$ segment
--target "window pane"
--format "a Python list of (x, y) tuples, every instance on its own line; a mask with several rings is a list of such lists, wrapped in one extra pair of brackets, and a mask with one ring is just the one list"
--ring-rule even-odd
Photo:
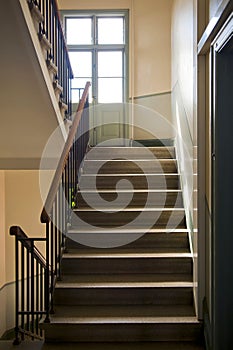
[(98, 102), (101, 103), (121, 103), (123, 94), (122, 93), (122, 78), (99, 78), (98, 81)]
[[(87, 82), (90, 81), (92, 85), (92, 78), (90, 77), (86, 77), (84, 78), (74, 78), (71, 82), (72, 99), (72, 103), (80, 102), (79, 101), (80, 97), (82, 94), (84, 89)], [(81, 92), (80, 90), (81, 88)]]
[(98, 43), (101, 44), (123, 44), (124, 42), (124, 23), (123, 18), (99, 18), (98, 21)]
[(73, 72), (75, 77), (79, 77), (92, 76), (92, 53), (90, 52), (79, 52), (75, 51), (77, 52), (69, 52), (69, 55)]
[(67, 43), (68, 45), (72, 45), (77, 44), (77, 45), (84, 44), (91, 44), (92, 42), (92, 19), (90, 18), (67, 18), (66, 21), (66, 27)]
[(120, 51), (113, 51), (109, 52), (99, 52), (98, 55), (98, 76), (101, 77), (122, 77), (122, 52)]
[(72, 79), (72, 89), (79, 88), (84, 88), (86, 84), (88, 81), (92, 83), (92, 78), (90, 77), (84, 77), (82, 78), (76, 78)]

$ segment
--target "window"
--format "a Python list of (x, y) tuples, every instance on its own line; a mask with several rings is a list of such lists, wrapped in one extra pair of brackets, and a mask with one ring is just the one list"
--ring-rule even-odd
[(68, 48), (72, 67), (74, 74), (74, 78), (72, 84), (72, 102), (78, 102), (80, 88), (84, 88), (86, 81), (91, 81), (92, 85), (92, 89), (93, 101), (97, 103), (120, 103), (125, 101), (126, 92), (127, 42), (126, 38), (127, 18), (127, 12), (115, 13), (106, 12), (96, 13), (82, 13), (77, 15), (73, 13), (64, 14), (65, 30)]

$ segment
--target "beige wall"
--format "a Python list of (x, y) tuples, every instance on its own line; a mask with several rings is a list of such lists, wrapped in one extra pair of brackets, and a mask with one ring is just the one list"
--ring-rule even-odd
[[(42, 202), (40, 194), (39, 181), (39, 170), (6, 170), (0, 172), (0, 253), (0, 311), (0, 337), (6, 330), (14, 327), (14, 290), (15, 270), (15, 238), (9, 235), (9, 230), (12, 225), (20, 226), (28, 236), (33, 237), (44, 236), (45, 232), (45, 227), (40, 222), (40, 215), (42, 208)], [(40, 245), (39, 248), (44, 249)]]
[(171, 27), (171, 12), (173, 0), (107, 0), (86, 0), (85, 2), (73, 0), (58, 0), (60, 10), (91, 9), (130, 9), (130, 78), (130, 95), (134, 97), (143, 95), (160, 93), (170, 91), (171, 81), (171, 43), (170, 39)]
[(10, 282), (14, 280), (14, 238), (8, 234), (10, 226), (15, 225), (20, 226), (30, 237), (43, 236), (44, 232), (44, 225), (40, 224), (40, 215), (42, 208), (42, 203), (39, 186), (39, 171), (35, 170), (28, 171), (22, 170), (17, 171), (5, 171), (5, 181), (6, 203), (6, 220), (5, 224), (6, 242), (6, 282)]
[(4, 285), (6, 280), (5, 271), (5, 175), (4, 171), (0, 171), (0, 288)]
[(135, 42), (134, 52), (135, 62), (135, 81), (135, 96), (170, 91), (171, 81), (171, 13), (172, 1), (168, 0), (165, 1), (151, 0), (142, 1), (138, 0), (134, 2), (134, 24), (135, 32), (134, 36)]

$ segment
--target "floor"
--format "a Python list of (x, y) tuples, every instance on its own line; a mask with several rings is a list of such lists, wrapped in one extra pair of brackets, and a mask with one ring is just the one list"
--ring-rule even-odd
[(60, 343), (56, 344), (45, 344), (40, 341), (26, 341), (17, 346), (13, 345), (11, 341), (0, 341), (0, 350), (62, 350), (71, 350), (75, 349), (82, 350), (153, 350), (204, 350), (203, 346), (184, 343), (173, 343), (169, 342), (157, 343), (153, 342), (143, 343), (81, 343), (74, 343), (64, 344)]

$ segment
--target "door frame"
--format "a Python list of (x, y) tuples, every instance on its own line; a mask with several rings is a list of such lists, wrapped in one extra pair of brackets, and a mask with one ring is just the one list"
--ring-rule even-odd
[(227, 348), (233, 344), (231, 335), (233, 324), (233, 317), (228, 315), (229, 311), (232, 316), (232, 309), (233, 281), (231, 277), (232, 271), (231, 267), (232, 263), (232, 252), (230, 248), (233, 246), (233, 238), (231, 232), (233, 206), (232, 205), (233, 188), (232, 185), (232, 175), (233, 165), (230, 163), (233, 159), (233, 140), (232, 136), (233, 124), (233, 98), (232, 94), (233, 86), (233, 13), (218, 34), (212, 44), (211, 50), (213, 63), (211, 73), (212, 82), (211, 91), (212, 113), (211, 117), (212, 127), (212, 157), (211, 161), (212, 171), (212, 220), (211, 224), (212, 240), (211, 262), (212, 268), (212, 338), (213, 350), (221, 348), (223, 343)]

